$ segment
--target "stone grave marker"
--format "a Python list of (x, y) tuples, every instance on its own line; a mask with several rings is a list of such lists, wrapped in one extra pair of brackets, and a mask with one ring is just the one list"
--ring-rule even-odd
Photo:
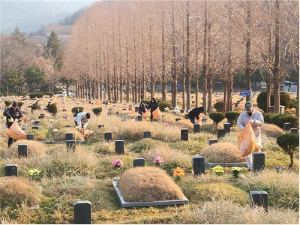
[(218, 129), (218, 139), (222, 137), (225, 137), (226, 132), (225, 129)]
[(89, 201), (79, 201), (75, 202), (73, 206), (74, 206), (74, 224), (91, 224), (91, 202)]
[(230, 129), (231, 125), (230, 123), (225, 123), (223, 124), (224, 128), (224, 129), (226, 133), (230, 133)]
[(133, 167), (145, 167), (145, 159), (143, 158), (137, 158), (133, 159)]
[(182, 129), (181, 130), (181, 140), (189, 141), (188, 140), (188, 129), (184, 128)]
[(143, 138), (151, 138), (151, 132), (149, 131), (144, 131), (143, 134)]
[(5, 176), (18, 176), (18, 165), (16, 164), (6, 164), (5, 167)]
[(185, 119), (189, 119), (189, 117), (187, 113), (185, 115)]
[(265, 154), (261, 152), (254, 152), (252, 155), (253, 159), (253, 163), (252, 168), (253, 172), (260, 171), (258, 170), (263, 170), (265, 166)]
[(298, 133), (298, 129), (296, 128), (291, 128), (291, 131), (289, 132), (296, 134)]
[(204, 157), (198, 155), (194, 155), (192, 159), (193, 165), (194, 176), (201, 175), (201, 174), (205, 174), (205, 166)]
[(27, 144), (18, 144), (18, 155), (19, 159), (21, 157), (27, 157), (28, 155), (28, 148)]
[(40, 120), (35, 120), (34, 123), (36, 126), (40, 125)]
[(32, 129), (38, 130), (38, 126), (33, 126)]
[(250, 191), (250, 205), (253, 207), (258, 206), (262, 206), (267, 213), (268, 211), (268, 193), (265, 191)]
[(65, 125), (66, 128), (70, 128), (72, 126), (68, 124), (69, 125)]
[(194, 133), (199, 133), (200, 131), (200, 124), (194, 124)]
[(108, 131), (109, 132), (104, 132), (104, 137), (105, 141), (111, 141), (112, 139), (112, 132)]
[(34, 138), (34, 134), (27, 134), (26, 137), (27, 140), (33, 140)]
[(70, 150), (71, 150), (75, 151), (76, 147), (76, 141), (74, 140), (66, 140), (66, 144), (68, 152)]
[(68, 140), (73, 140), (73, 133), (71, 132), (66, 132), (65, 134), (65, 138), (66, 142)]
[(100, 128), (104, 127), (104, 125), (98, 125), (98, 128)]
[(142, 121), (142, 117), (143, 119), (142, 115), (138, 115), (137, 120), (138, 121)]
[(181, 118), (175, 118), (175, 121), (177, 121), (181, 120)]
[(124, 140), (115, 140), (115, 150), (116, 154), (120, 155), (124, 155)]
[(284, 123), (284, 130), (287, 131), (291, 129), (291, 123)]
[(215, 143), (218, 143), (218, 139), (209, 139), (209, 145), (211, 145)]

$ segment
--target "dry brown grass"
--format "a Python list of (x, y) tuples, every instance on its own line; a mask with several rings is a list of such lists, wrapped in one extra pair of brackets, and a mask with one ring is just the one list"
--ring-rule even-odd
[(27, 149), (29, 158), (31, 156), (35, 157), (36, 156), (44, 156), (45, 154), (45, 148), (46, 148), (44, 144), (33, 140), (18, 140), (10, 146), (9, 150), (6, 152), (6, 156), (9, 157), (18, 157), (18, 145), (21, 144), (27, 144)]
[(76, 140), (83, 140), (84, 138), (83, 136), (77, 129), (73, 128), (62, 128), (57, 131), (58, 132), (53, 133), (53, 140), (58, 141), (66, 140), (65, 139), (65, 133), (68, 132), (72, 132), (73, 134), (73, 139)]
[(202, 154), (201, 152), (202, 155), (206, 160), (207, 161), (215, 163), (230, 163), (241, 162), (245, 161), (245, 158), (241, 156), (240, 152), (237, 146), (230, 143), (227, 143), (223, 142), (221, 143), (217, 143), (207, 147), (203, 149)]
[(0, 179), (0, 191), (1, 195), (0, 202), (1, 209), (3, 209), (7, 207), (16, 208), (16, 207), (20, 207), (24, 204), (28, 206), (33, 206), (37, 204), (39, 202), (40, 198), (39, 194), (38, 189), (35, 183), (21, 177), (4, 177)]
[(193, 124), (189, 121), (191, 120), (186, 120), (187, 119), (183, 120), (180, 120), (175, 122), (175, 125), (181, 128), (186, 128), (190, 130), (193, 130)]
[(282, 135), (286, 133), (279, 127), (273, 124), (264, 124), (262, 127), (262, 133), (269, 137), (277, 137)]
[(123, 174), (118, 182), (118, 186), (125, 200), (129, 202), (151, 202), (155, 201), (176, 200), (181, 200), (185, 198), (182, 192), (173, 180), (167, 175), (165, 171), (155, 167), (138, 167), (130, 169)]

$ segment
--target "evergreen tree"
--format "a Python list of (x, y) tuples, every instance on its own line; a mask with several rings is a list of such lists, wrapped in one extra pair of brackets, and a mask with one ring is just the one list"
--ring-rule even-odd
[(3, 74), (1, 78), (2, 78), (2, 92), (20, 94), (21, 89), (24, 84), (24, 82), (21, 78), (20, 73), (17, 69), (13, 68), (8, 68)]
[(52, 61), (53, 68), (59, 72), (62, 66), (63, 47), (63, 46), (61, 42), (58, 38), (58, 35), (53, 31), (52, 31), (44, 50), (45, 50), (45, 57)]
[(26, 84), (27, 82), (28, 91), (30, 92), (34, 92), (36, 91), (44, 84), (45, 80), (45, 72), (38, 67), (34, 62), (31, 66), (26, 69), (24, 77)]

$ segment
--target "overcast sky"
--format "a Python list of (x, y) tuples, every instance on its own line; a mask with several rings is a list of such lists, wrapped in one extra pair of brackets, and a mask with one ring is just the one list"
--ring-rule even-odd
[(50, 23), (57, 22), (67, 16), (75, 12), (81, 8), (90, 5), (94, 0), (41, 0), (0, 0), (1, 14), (1, 22), (0, 24), (2, 33), (9, 33), (13, 32), (14, 28), (18, 25), (22, 32), (33, 32), (40, 28), (43, 24), (45, 26)]

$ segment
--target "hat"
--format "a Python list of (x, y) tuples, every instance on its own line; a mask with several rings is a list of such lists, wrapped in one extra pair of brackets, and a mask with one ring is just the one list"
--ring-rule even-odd
[(245, 104), (245, 107), (246, 111), (252, 110), (252, 103), (249, 101), (248, 100)]
[(12, 105), (13, 107), (17, 107), (17, 102), (13, 101)]

